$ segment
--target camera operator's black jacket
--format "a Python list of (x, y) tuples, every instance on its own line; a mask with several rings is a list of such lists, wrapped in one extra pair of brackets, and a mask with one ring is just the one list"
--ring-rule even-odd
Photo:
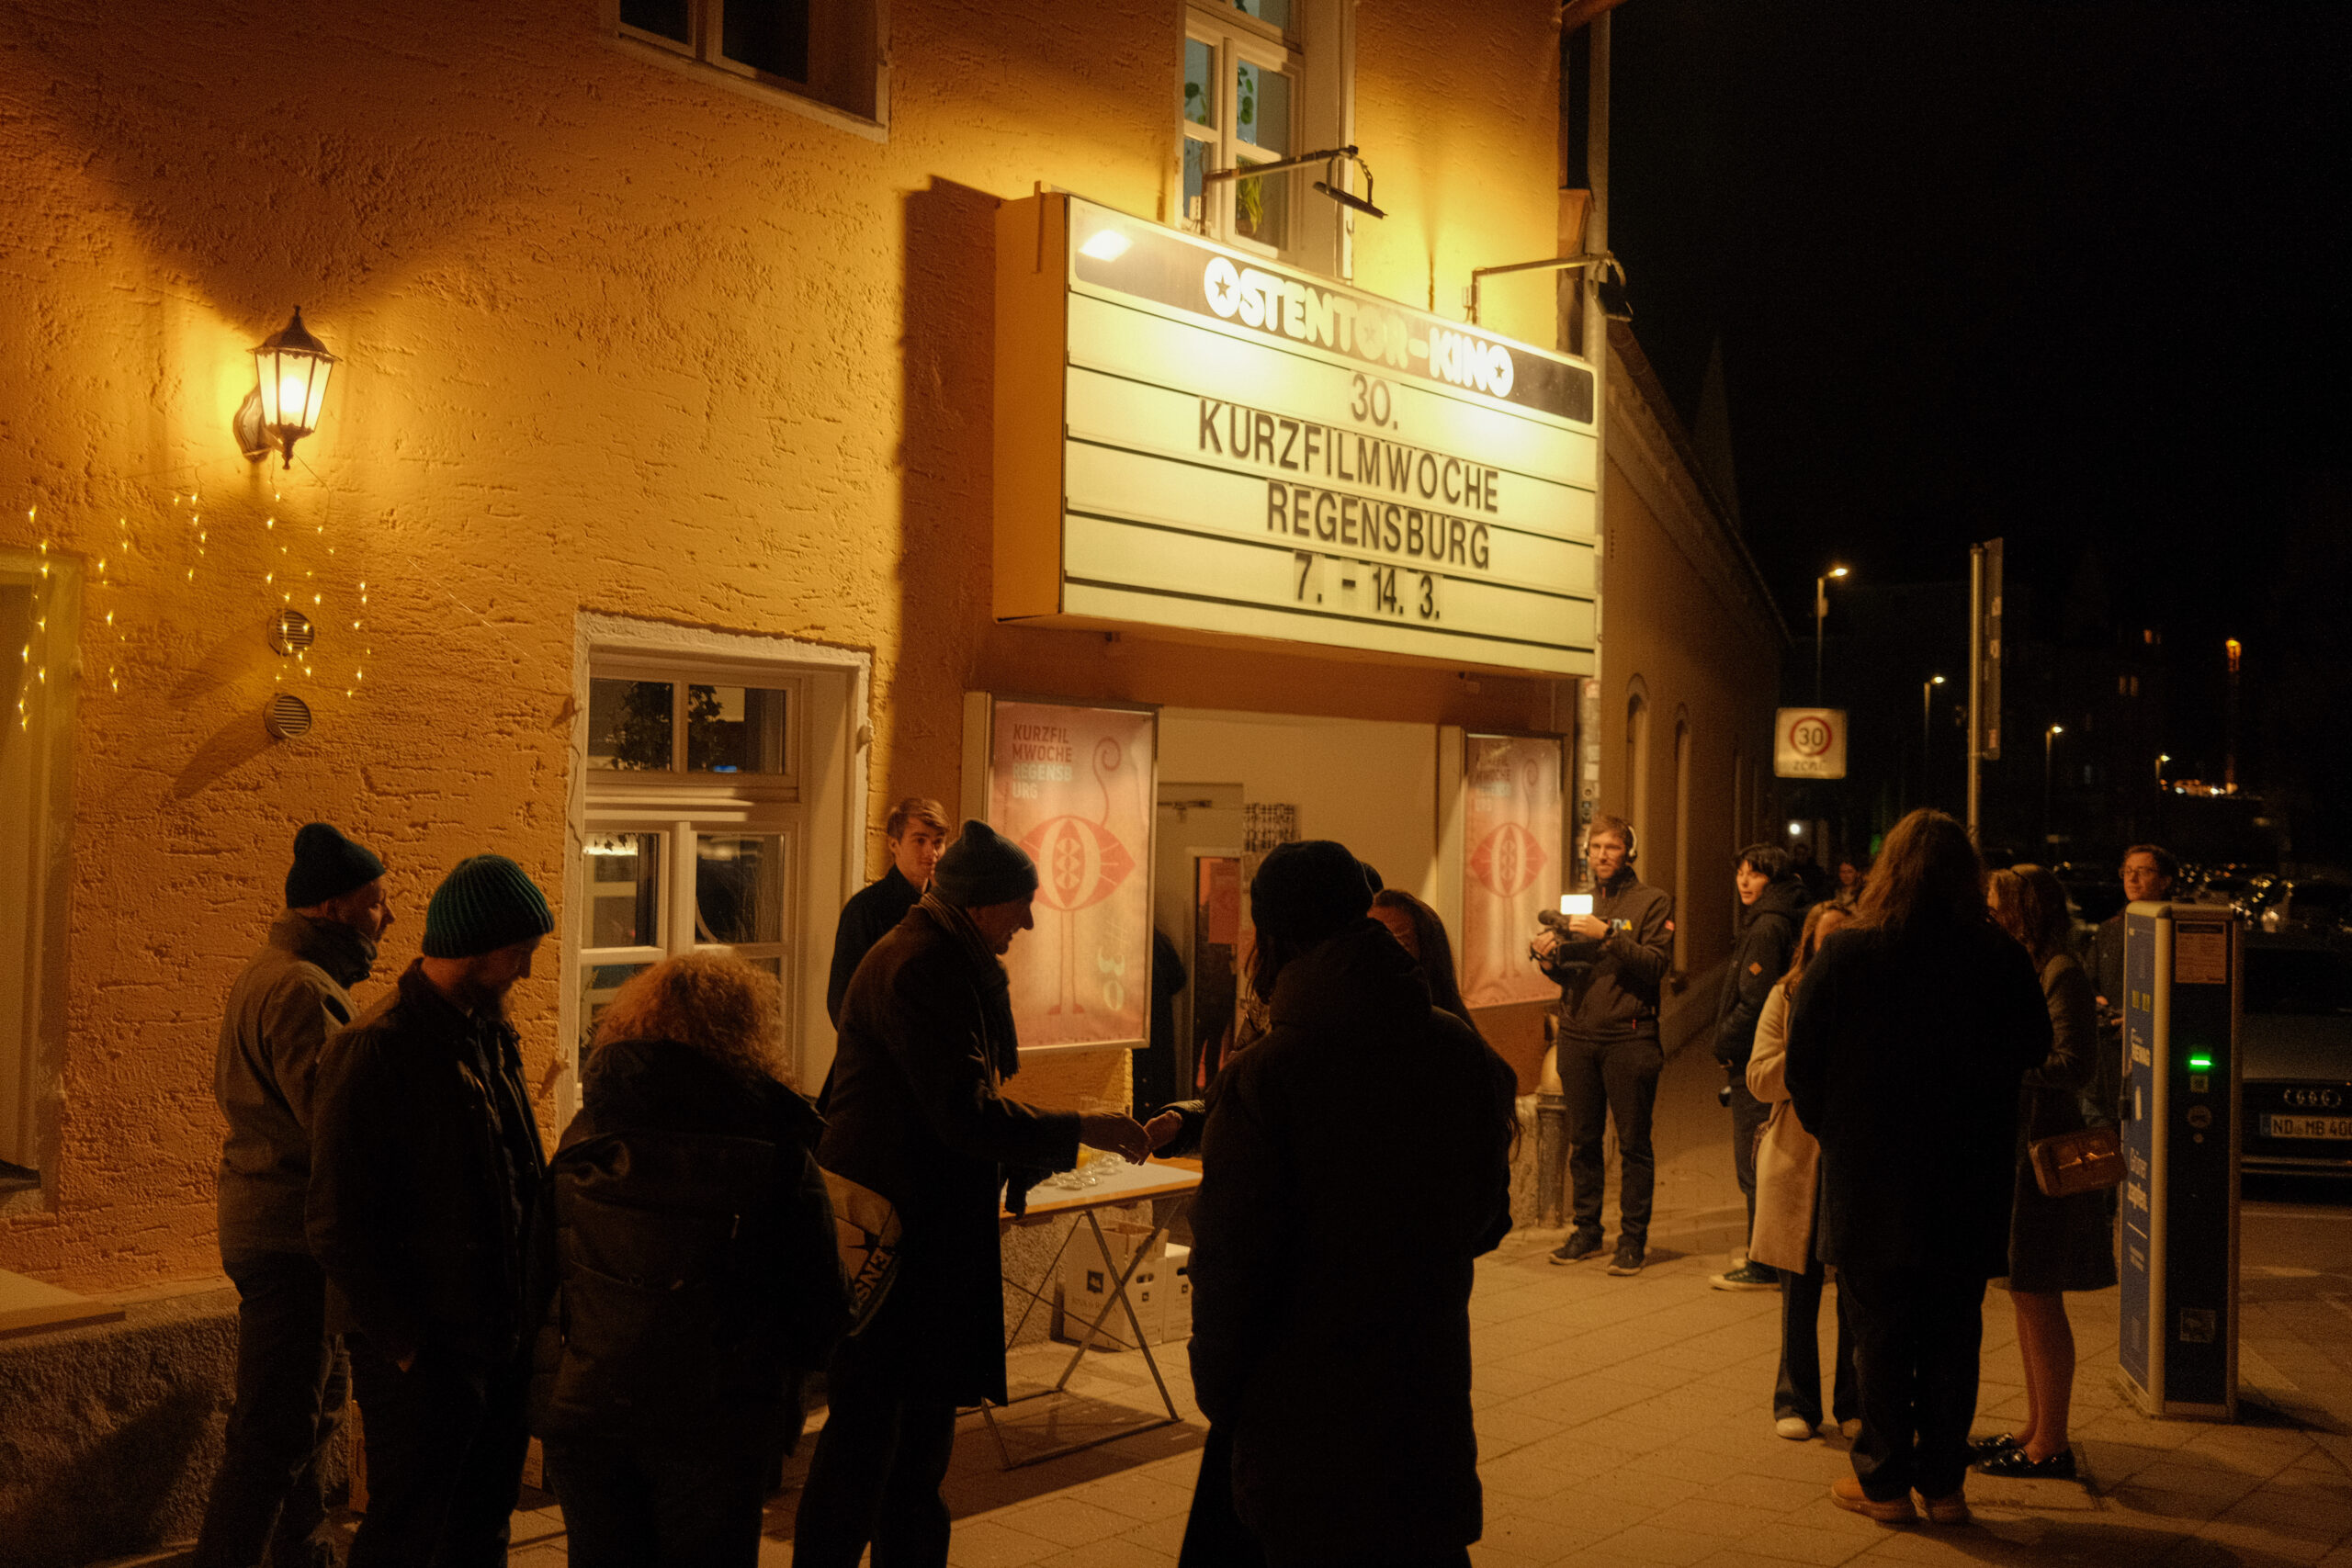
[[(1611, 925), (1610, 933), (1596, 943), (1570, 942), (1538, 962), (1540, 969), (1562, 986), (1561, 1030), (1564, 1034), (1590, 1040), (1618, 1038), (1657, 1026), (1661, 984), (1672, 963), (1673, 899), (1662, 890), (1645, 884), (1629, 868), (1595, 890), (1594, 916)], [(1590, 953), (1589, 968), (1575, 961)]]

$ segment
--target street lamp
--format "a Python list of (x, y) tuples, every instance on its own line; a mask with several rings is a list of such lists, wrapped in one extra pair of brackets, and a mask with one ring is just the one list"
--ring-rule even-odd
[(2171, 759), (2170, 755), (2159, 753), (2155, 759), (2154, 767), (2156, 786), (2160, 794), (2164, 787), (2164, 767)]
[(2053, 723), (2046, 728), (2044, 735), (2045, 749), (2044, 795), (2042, 819), (2043, 836), (2045, 846), (2050, 842), (2051, 835), (2052, 755), (2055, 737), (2064, 733), (2064, 726)]
[(1819, 706), (1823, 700), (1822, 660), (1823, 639), (1823, 626), (1826, 612), (1826, 583), (1832, 580), (1842, 580), (1850, 575), (1849, 568), (1837, 564), (1816, 578), (1815, 617), (1815, 705)]
[(1930, 793), (1929, 754), (1931, 746), (1931, 704), (1933, 688), (1946, 682), (1946, 677), (1935, 673), (1923, 682), (1922, 739), (1922, 804), (1926, 802)]

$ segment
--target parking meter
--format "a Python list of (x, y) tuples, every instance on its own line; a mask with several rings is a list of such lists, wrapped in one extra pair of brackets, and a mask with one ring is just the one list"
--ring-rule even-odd
[(2239, 1021), (2243, 971), (2241, 926), (2232, 910), (2211, 906), (2140, 902), (2126, 911), (2122, 1144), (2127, 1171), (2120, 1192), (2121, 1292), (2118, 1365), (2133, 1401), (2151, 1416), (2234, 1420), (2237, 1408), (2239, 1218)]

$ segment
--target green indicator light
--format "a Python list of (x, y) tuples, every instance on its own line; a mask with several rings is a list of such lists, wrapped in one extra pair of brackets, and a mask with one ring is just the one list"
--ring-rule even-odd
[(2188, 1064), (2191, 1068), (2205, 1069), (2211, 1067), (2211, 1057), (2205, 1055), (2199, 1055), (2188, 1058)]

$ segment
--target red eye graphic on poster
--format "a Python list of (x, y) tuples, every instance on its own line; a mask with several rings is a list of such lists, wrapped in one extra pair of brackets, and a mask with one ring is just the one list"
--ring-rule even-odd
[(1461, 981), (1465, 1001), (1474, 1008), (1552, 999), (1558, 992), (1526, 956), (1539, 910), (1555, 907), (1562, 878), (1562, 748), (1556, 739), (1469, 735), (1466, 739)]
[(1017, 936), (1007, 957), (1014, 1016), (1022, 1046), (1137, 1045), (1147, 1037), (1151, 925), (1148, 868), (1155, 778), (1156, 716), (1148, 711), (1000, 701), (993, 704), (989, 789), (989, 822), (1029, 852), (1040, 874), (1034, 931)]

